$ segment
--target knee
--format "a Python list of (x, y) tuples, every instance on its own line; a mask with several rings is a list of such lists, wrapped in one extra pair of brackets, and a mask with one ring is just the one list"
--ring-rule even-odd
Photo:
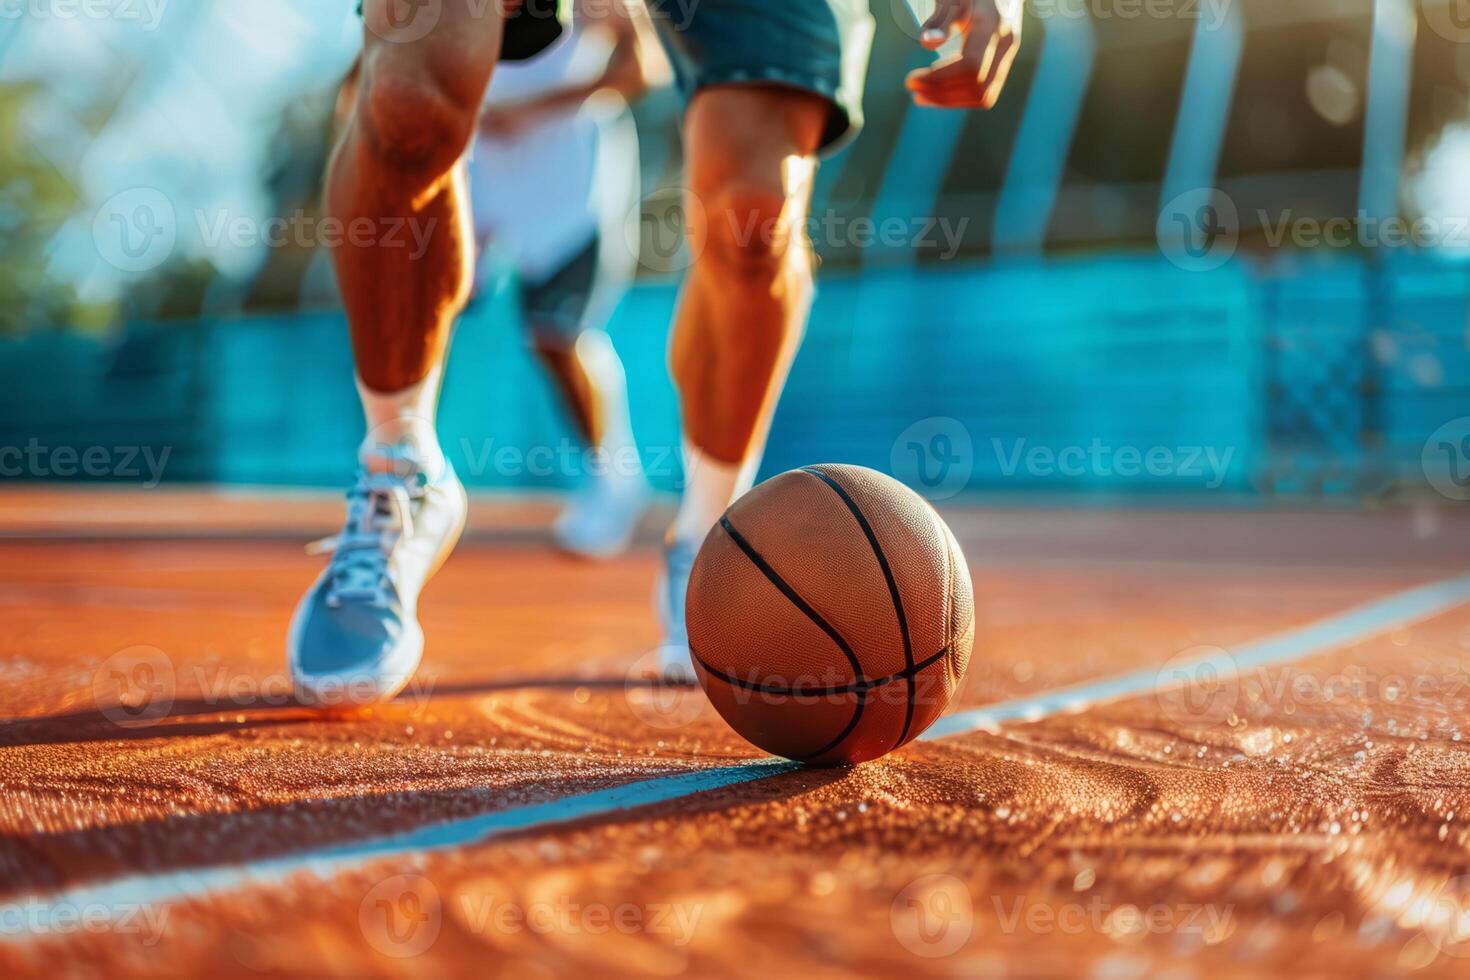
[(381, 171), (417, 182), (431, 183), (450, 171), (463, 154), (476, 123), (477, 107), (452, 93), (449, 88), (424, 72), (406, 71), (391, 65), (382, 65), (366, 73), (358, 95), (356, 121), (363, 152)]
[(747, 286), (754, 282), (770, 282), (785, 274), (809, 276), (808, 245), (803, 224), (804, 208), (777, 185), (746, 180), (720, 186), (702, 198), (706, 236), (705, 255), (715, 265), (723, 281), (737, 281)]

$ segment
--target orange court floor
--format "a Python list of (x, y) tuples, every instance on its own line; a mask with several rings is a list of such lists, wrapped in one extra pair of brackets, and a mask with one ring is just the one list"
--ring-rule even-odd
[(976, 652), (951, 714), (926, 739), (858, 768), (813, 770), (771, 763), (728, 729), (696, 689), (654, 685), (640, 671), (658, 634), (649, 611), (657, 538), (647, 532), (627, 557), (598, 565), (562, 558), (547, 548), (545, 501), (477, 500), (466, 540), (426, 591), (421, 610), (429, 646), (421, 671), (400, 698), (384, 705), (327, 711), (296, 706), (286, 694), (282, 643), (294, 602), (321, 566), (301, 545), (334, 529), (339, 507), (331, 498), (36, 488), (0, 492), (0, 972), (8, 976), (438, 976), (450, 971), (493, 977), (878, 975), (1000, 977), (1465, 976), (1470, 967), (1470, 516), (1446, 510), (1258, 510), (942, 507), (971, 563), (977, 610)]

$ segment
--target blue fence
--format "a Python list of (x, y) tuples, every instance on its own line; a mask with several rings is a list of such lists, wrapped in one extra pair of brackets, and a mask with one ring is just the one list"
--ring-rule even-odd
[[(773, 428), (768, 472), (822, 459), (879, 467), (939, 494), (967, 491), (1168, 493), (1381, 494), (1424, 484), (1420, 460), (1427, 436), (1446, 421), (1470, 414), (1470, 360), (1466, 340), (1470, 270), (1417, 255), (1371, 264), (1351, 255), (1288, 257), (1262, 270), (1243, 259), (1208, 273), (1181, 270), (1153, 254), (869, 271), (824, 276), (810, 331)], [(0, 340), (0, 448), (8, 477), (17, 475), (17, 448), (47, 463), (19, 467), (18, 475), (41, 479), (136, 478), (129, 473), (91, 471), (80, 463), (87, 451), (141, 448), (166, 459), (165, 480), (337, 487), (347, 478), (362, 427), (341, 314), (327, 312), (183, 324), (137, 325), (105, 341), (65, 331)], [(441, 410), (441, 433), (452, 460), (475, 486), (553, 488), (574, 484), (580, 463), (571, 435), (514, 322), (512, 297), (501, 291), (471, 310), (457, 332)], [(675, 292), (672, 284), (651, 283), (627, 296), (610, 329), (628, 367), (636, 434), (656, 483), (670, 489), (678, 480), (676, 401), (665, 370), (665, 338)]]

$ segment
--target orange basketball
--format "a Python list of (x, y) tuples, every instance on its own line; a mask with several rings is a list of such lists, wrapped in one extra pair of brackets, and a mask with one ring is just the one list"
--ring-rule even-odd
[(964, 557), (949, 528), (925, 500), (894, 479), (860, 466), (825, 464), (789, 471), (763, 483), (737, 501), (707, 536), (694, 565), (685, 608), (694, 666), (708, 697), (731, 727), (757, 746), (772, 753), (816, 765), (837, 765), (875, 759), (917, 737), (943, 712), (966, 669), (974, 637), (973, 591)]

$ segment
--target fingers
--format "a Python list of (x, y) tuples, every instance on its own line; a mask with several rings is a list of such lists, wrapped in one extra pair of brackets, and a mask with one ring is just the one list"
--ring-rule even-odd
[[(1018, 17), (1000, 18), (994, 0), (981, 0), (970, 13), (970, 23), (962, 52), (908, 74), (906, 84), (918, 105), (951, 108), (991, 109), (998, 100), (1019, 49), (1021, 23)], [(942, 13), (936, 9), (936, 18)]]
[(910, 90), (916, 104), (926, 106), (944, 108), (962, 108), (977, 109), (986, 107), (983, 102), (985, 92), (977, 79), (965, 82), (958, 82), (940, 86), (922, 85), (911, 85)]
[(989, 71), (983, 78), (984, 94), (982, 98), (983, 108), (991, 108), (996, 104), (1003, 90), (1013, 64), (1020, 49), (1019, 37), (1013, 34), (1001, 39), (1002, 43), (998, 49)]
[(967, 40), (967, 50), (973, 43), (976, 54), (972, 54), (968, 49), (966, 53), (977, 59), (979, 66), (976, 77), (983, 81), (990, 73), (997, 58), (998, 51), (1004, 37), (997, 31), (992, 31), (988, 37), (982, 38), (974, 33)]
[(926, 68), (917, 69), (909, 74), (908, 78), (922, 80), (925, 85), (946, 85), (957, 82), (972, 82), (979, 77), (978, 62), (961, 53), (939, 60)]
[(939, 47), (955, 32), (963, 32), (968, 29), (971, 22), (973, 0), (936, 0), (936, 6), (933, 13), (921, 27), (919, 40), (922, 46), (932, 50)]

